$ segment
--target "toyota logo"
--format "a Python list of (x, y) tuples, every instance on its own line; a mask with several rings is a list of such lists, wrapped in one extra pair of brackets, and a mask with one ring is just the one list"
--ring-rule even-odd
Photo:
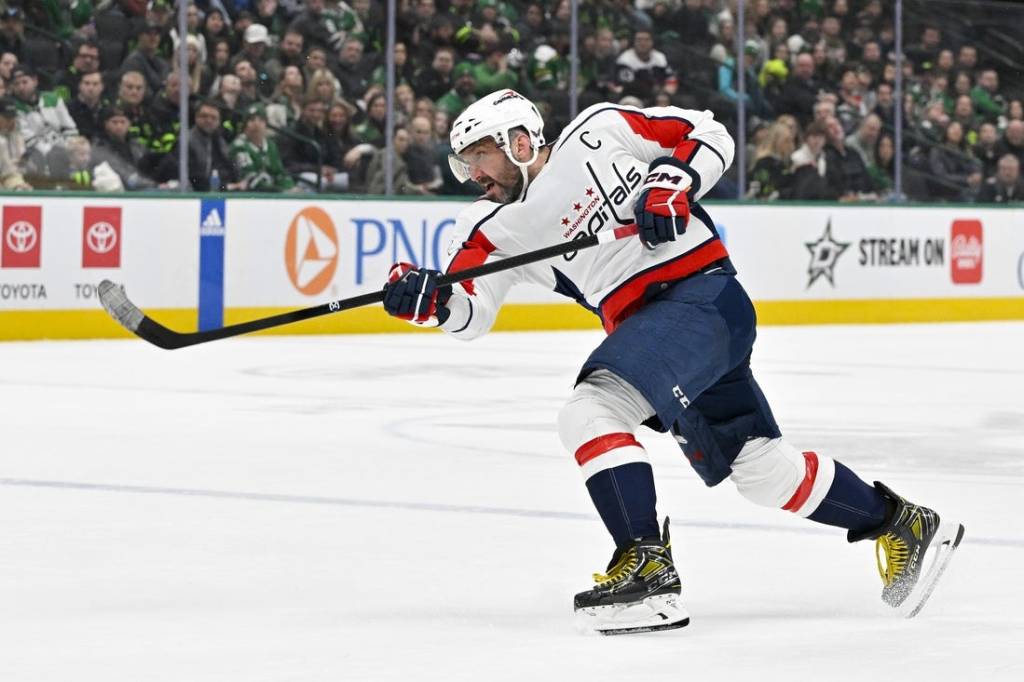
[(36, 227), (31, 223), (24, 221), (16, 221), (10, 224), (5, 238), (7, 246), (15, 253), (23, 254), (29, 252), (35, 247), (38, 237), (38, 232)]
[(93, 224), (88, 228), (86, 235), (86, 240), (89, 247), (94, 253), (101, 254), (108, 253), (116, 246), (118, 237), (116, 229), (110, 223), (101, 221)]

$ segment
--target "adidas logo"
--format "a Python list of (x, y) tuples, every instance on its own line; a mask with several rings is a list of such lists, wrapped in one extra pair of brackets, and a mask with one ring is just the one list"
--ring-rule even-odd
[(218, 209), (212, 209), (203, 219), (200, 226), (200, 236), (225, 236), (225, 227)]
[(221, 219), (218, 211), (215, 209), (209, 212), (203, 222), (203, 227), (222, 227), (223, 223)]

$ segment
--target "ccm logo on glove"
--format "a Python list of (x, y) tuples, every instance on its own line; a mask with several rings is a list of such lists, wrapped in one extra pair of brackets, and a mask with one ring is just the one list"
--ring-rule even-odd
[[(644, 180), (645, 185), (662, 185), (681, 186), (687, 189), (691, 183), (689, 176), (685, 176), (681, 171), (674, 174), (662, 171), (649, 173)], [(685, 181), (685, 184), (680, 184)]]
[(383, 303), (385, 310), (391, 315), (420, 326), (438, 326), (448, 319), (450, 312), (445, 305), (451, 296), (452, 286), (438, 287), (438, 279), (442, 274), (435, 270), (420, 269), (409, 263), (400, 262), (393, 265), (384, 288), (385, 293)]
[(671, 157), (660, 157), (650, 164), (649, 171), (640, 189), (640, 193), (634, 206), (634, 214), (640, 238), (647, 245), (651, 247), (667, 241), (674, 241), (676, 236), (684, 233), (690, 215), (689, 198), (687, 194), (693, 183), (692, 177), (689, 172), (683, 169), (678, 161)]

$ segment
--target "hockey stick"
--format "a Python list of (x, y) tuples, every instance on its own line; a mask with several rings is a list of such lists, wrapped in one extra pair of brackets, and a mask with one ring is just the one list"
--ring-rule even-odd
[[(129, 299), (123, 288), (108, 280), (104, 280), (98, 285), (99, 298), (104, 308), (117, 322), (142, 339), (161, 348), (171, 350), (254, 332), (383, 301), (384, 294), (382, 290), (259, 319), (205, 331), (191, 332), (176, 332), (160, 324), (149, 317)], [(439, 286), (449, 285), (514, 268), (610, 242), (637, 234), (637, 226), (630, 224), (577, 239), (441, 276), (438, 281)]]

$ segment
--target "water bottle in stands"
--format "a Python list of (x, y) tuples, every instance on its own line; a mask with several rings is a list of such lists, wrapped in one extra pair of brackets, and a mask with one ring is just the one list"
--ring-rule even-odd
[(215, 192), (220, 191), (221, 187), (220, 178), (218, 170), (214, 168), (211, 173), (210, 178), (210, 191)]

